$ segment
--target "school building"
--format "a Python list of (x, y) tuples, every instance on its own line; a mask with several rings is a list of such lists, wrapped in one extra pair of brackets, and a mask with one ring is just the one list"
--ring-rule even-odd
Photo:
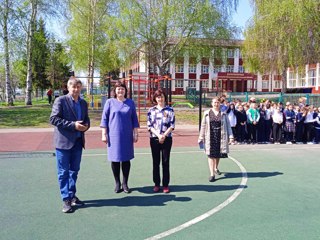
[(304, 70), (300, 71), (296, 69), (290, 68), (287, 69), (287, 88), (292, 90), (296, 89), (297, 90), (303, 90), (304, 92), (315, 93), (320, 93), (319, 78), (320, 78), (319, 73), (320, 75), (320, 63), (315, 63), (317, 64), (306, 64)]
[[(168, 72), (171, 76), (171, 89), (173, 94), (184, 94), (187, 88), (193, 88), (199, 91), (200, 81), (202, 79), (202, 88), (204, 91), (215, 92), (281, 92), (282, 86), (282, 79), (281, 75), (272, 73), (267, 74), (253, 73), (248, 72), (244, 67), (243, 60), (241, 52), (242, 40), (232, 40), (228, 41), (224, 41), (219, 47), (222, 47), (223, 51), (226, 55), (225, 61), (222, 61), (221, 58), (215, 58), (211, 59), (207, 57), (194, 57), (185, 52), (183, 56), (176, 57), (169, 65)], [(137, 52), (132, 61), (130, 69), (133, 69), (133, 76), (144, 76), (147, 80), (152, 81), (159, 71), (147, 57), (148, 53)]]

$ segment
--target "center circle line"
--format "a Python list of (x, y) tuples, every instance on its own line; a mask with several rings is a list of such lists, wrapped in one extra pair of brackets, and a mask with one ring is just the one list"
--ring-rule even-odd
[(230, 197), (220, 204), (207, 212), (193, 219), (178, 226), (151, 237), (144, 239), (147, 240), (151, 240), (160, 239), (168, 236), (187, 228), (213, 215), (221, 210), (232, 202), (238, 197), (245, 187), (247, 183), (248, 178), (246, 169), (244, 167), (241, 163), (234, 158), (229, 155), (228, 158), (230, 159), (237, 164), (241, 171), (242, 175), (241, 183), (237, 189)]

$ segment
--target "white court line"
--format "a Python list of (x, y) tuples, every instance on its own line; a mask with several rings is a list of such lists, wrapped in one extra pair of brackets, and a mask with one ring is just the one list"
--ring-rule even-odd
[(149, 240), (160, 239), (168, 236), (182, 230), (191, 226), (209, 217), (218, 212), (235, 200), (240, 194), (243, 190), (247, 183), (247, 173), (246, 169), (242, 166), (242, 164), (235, 159), (230, 156), (228, 157), (237, 164), (240, 169), (242, 173), (242, 179), (240, 184), (237, 190), (226, 200), (224, 202), (205, 213), (181, 225), (166, 231), (159, 234), (146, 239), (144, 240)]
[[(160, 239), (168, 236), (182, 230), (191, 226), (209, 217), (218, 212), (235, 200), (240, 194), (243, 190), (247, 183), (248, 178), (247, 176), (247, 172), (243, 165), (234, 158), (229, 155), (228, 158), (230, 159), (237, 164), (241, 171), (242, 175), (241, 183), (240, 184), (236, 191), (226, 200), (224, 202), (205, 213), (181, 225), (161, 233), (146, 239), (144, 240), (149, 240)], [(171, 154), (199, 153), (204, 151), (203, 150), (199, 150), (197, 151), (193, 151), (175, 152), (171, 152)], [(108, 154), (104, 153), (102, 154), (86, 154), (83, 156), (103, 156)], [(135, 153), (135, 155), (147, 155), (152, 153)]]
[[(171, 154), (177, 154), (192, 153), (203, 153), (203, 150), (197, 150), (195, 151), (187, 151), (175, 152), (171, 152)], [(106, 156), (107, 154), (108, 153), (103, 153), (93, 154), (87, 153), (89, 154), (83, 154), (83, 156)], [(139, 153), (139, 152), (134, 153), (134, 155), (151, 155), (151, 151), (149, 152), (143, 152)]]
[[(311, 147), (310, 149), (310, 145), (308, 146), (303, 146), (296, 148), (297, 147), (292, 148), (288, 147), (289, 148), (284, 147), (276, 148), (259, 148), (257, 149), (253, 147), (249, 149), (249, 148), (236, 149), (232, 149), (232, 152), (253, 151), (261, 151), (280, 150), (290, 150), (290, 151), (294, 150), (309, 149), (307, 150), (314, 149), (319, 149), (316, 147)], [(203, 150), (196, 150), (192, 151), (183, 151), (171, 152), (171, 154), (175, 154), (194, 153), (203, 153)], [(107, 150), (105, 153), (91, 154), (92, 153), (84, 154), (82, 155), (84, 156), (106, 156), (107, 154)], [(151, 155), (151, 151), (149, 152), (135, 152), (135, 155)], [(244, 146), (246, 146), (245, 144)], [(320, 149), (320, 146), (319, 147)]]

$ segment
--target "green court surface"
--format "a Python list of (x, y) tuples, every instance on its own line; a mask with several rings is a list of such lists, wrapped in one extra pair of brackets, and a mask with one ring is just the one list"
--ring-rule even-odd
[[(168, 239), (216, 239), (237, 240), (241, 239), (252, 240), (270, 239), (275, 240), (320, 239), (320, 214), (319, 147), (315, 145), (253, 145), (233, 146), (230, 155), (231, 159), (222, 159), (220, 169), (223, 173), (215, 183), (208, 182), (208, 169), (205, 155), (196, 148), (173, 148), (171, 156), (171, 194), (152, 193), (152, 169), (150, 149), (136, 149), (136, 156), (132, 164), (130, 179), (131, 194), (114, 194), (114, 184), (110, 166), (106, 161), (106, 150), (85, 150), (78, 181), (78, 197), (86, 203), (85, 207), (77, 209), (73, 214), (65, 214), (61, 213), (62, 203), (59, 197), (54, 158), (50, 152), (19, 153), (0, 153), (0, 239), (55, 239), (59, 240), (70, 239), (154, 239), (158, 236)], [(200, 215), (203, 221), (198, 221)]]

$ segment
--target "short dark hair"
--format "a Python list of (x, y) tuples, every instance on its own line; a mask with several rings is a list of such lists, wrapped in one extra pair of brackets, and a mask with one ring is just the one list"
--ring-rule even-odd
[(157, 103), (156, 101), (156, 97), (163, 95), (165, 99), (165, 103), (167, 104), (167, 97), (164, 91), (160, 89), (159, 89), (155, 91), (153, 95), (152, 101), (153, 103)]
[(73, 76), (71, 76), (68, 81), (67, 84), (68, 87), (71, 86), (79, 84), (82, 86), (82, 84), (81, 80), (80, 80)]
[(128, 93), (127, 88), (125, 82), (117, 81), (114, 86), (113, 88), (114, 98), (117, 98), (116, 92), (115, 91), (117, 87), (121, 87), (125, 88), (125, 91), (124, 98), (127, 98), (127, 91)]

